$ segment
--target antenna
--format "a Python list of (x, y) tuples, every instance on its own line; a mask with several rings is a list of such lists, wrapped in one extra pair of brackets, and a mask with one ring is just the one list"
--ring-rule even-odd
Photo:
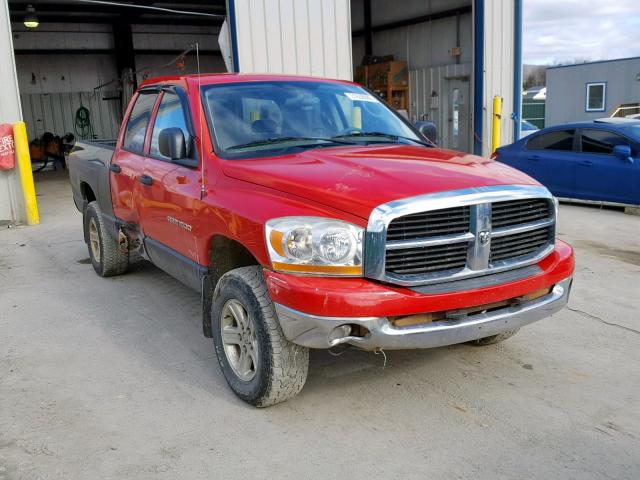
[(199, 111), (200, 141), (201, 176), (201, 180), (200, 201), (204, 198), (206, 192), (205, 185), (205, 161), (206, 157), (204, 151), (203, 126), (203, 109), (202, 100), (200, 60), (199, 51), (199, 42), (195, 42), (195, 46), (197, 63), (198, 85), (198, 97)]

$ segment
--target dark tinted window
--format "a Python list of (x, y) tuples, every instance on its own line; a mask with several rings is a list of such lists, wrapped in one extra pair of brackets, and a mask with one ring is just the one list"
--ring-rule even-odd
[(571, 151), (573, 148), (573, 144), (574, 130), (561, 130), (551, 132), (536, 136), (527, 142), (527, 148), (530, 150), (546, 150), (567, 151)]
[(162, 155), (159, 149), (159, 135), (162, 130), (168, 128), (180, 128), (188, 145), (190, 138), (186, 123), (184, 110), (177, 94), (166, 92), (161, 101), (155, 121), (152, 134), (150, 149), (150, 155), (159, 158), (169, 160), (169, 158)]
[(127, 125), (123, 144), (123, 148), (129, 151), (137, 153), (142, 153), (148, 124), (150, 119), (151, 113), (157, 97), (157, 93), (144, 93), (139, 95), (129, 118)]
[(613, 153), (613, 148), (617, 145), (629, 145), (629, 142), (626, 138), (615, 133), (604, 130), (582, 130), (582, 152), (588, 153), (611, 154)]

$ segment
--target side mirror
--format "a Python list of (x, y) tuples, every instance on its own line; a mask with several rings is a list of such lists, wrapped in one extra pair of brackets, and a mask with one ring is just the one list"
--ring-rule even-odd
[(179, 160), (187, 158), (186, 149), (186, 143), (184, 135), (180, 128), (166, 128), (161, 131), (159, 135), (158, 144), (160, 153), (165, 157), (167, 157), (172, 160)]
[(422, 135), (424, 137), (430, 141), (435, 144), (437, 139), (437, 131), (436, 127), (434, 123), (430, 121), (417, 121), (414, 125), (417, 129)]
[(618, 159), (632, 163), (633, 163), (634, 159), (633, 160), (631, 149), (629, 145), (616, 145), (613, 150), (613, 153)]

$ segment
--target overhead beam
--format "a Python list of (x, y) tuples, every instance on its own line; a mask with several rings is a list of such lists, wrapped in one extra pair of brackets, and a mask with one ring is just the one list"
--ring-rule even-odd
[[(169, 25), (192, 26), (213, 26), (220, 27), (224, 19), (210, 18), (178, 17), (149, 17), (143, 16), (135, 19), (132, 23), (138, 25)], [(81, 16), (67, 15), (44, 15), (37, 13), (42, 27), (47, 23), (58, 23), (67, 24), (71, 23), (94, 24), (110, 24), (117, 20), (118, 16), (103, 16), (95, 15), (89, 16), (85, 15)], [(17, 23), (22, 23), (25, 15), (15, 14), (11, 14), (11, 21)]]
[[(115, 49), (45, 49), (39, 48), (37, 49), (14, 49), (14, 55), (111, 55), (115, 54)], [(134, 49), (134, 53), (137, 55), (178, 55), (184, 51), (183, 49)], [(210, 49), (200, 49), (200, 55), (219, 55), (222, 53), (218, 50)]]
[[(436, 20), (452, 17), (463, 14), (472, 13), (472, 6), (467, 6), (465, 7), (461, 7), (427, 15), (420, 16), (382, 24), (370, 26), (373, 33), (400, 28)], [(353, 31), (351, 36), (356, 37), (365, 35), (365, 29), (360, 29), (362, 30)]]
[[(40, 3), (31, 0), (27, 1), (9, 1), (9, 7), (11, 14), (25, 14), (28, 5), (35, 5), (37, 15), (45, 15), (49, 13), (63, 13), (67, 14), (78, 13), (96, 14), (96, 13), (119, 14), (126, 13), (130, 15), (139, 12), (146, 12), (141, 8), (134, 8), (123, 5), (93, 4), (77, 3)], [(191, 4), (187, 7), (176, 5), (176, 9), (180, 10), (217, 15), (224, 15), (225, 11), (225, 5), (217, 5), (208, 2), (201, 4)], [(142, 6), (154, 6), (155, 1), (147, 0), (143, 2), (137, 1), (135, 5)], [(148, 10), (149, 13), (158, 11)], [(162, 4), (162, 8), (165, 8), (165, 4)]]
[(93, 4), (79, 3), (35, 2), (31, 0), (9, 0), (9, 6), (12, 22), (22, 23), (26, 11), (27, 5), (34, 4), (41, 23), (75, 23), (110, 24), (122, 17), (132, 24), (175, 24), (193, 26), (221, 26), (224, 20), (224, 15), (226, 11), (226, 4), (224, 0), (210, 0), (200, 3), (189, 3), (185, 4), (166, 2), (159, 2), (152, 0), (139, 0), (135, 2), (136, 7), (157, 5), (161, 8), (173, 8), (204, 15), (218, 15), (215, 17), (211, 17), (167, 12), (128, 7), (124, 5)]

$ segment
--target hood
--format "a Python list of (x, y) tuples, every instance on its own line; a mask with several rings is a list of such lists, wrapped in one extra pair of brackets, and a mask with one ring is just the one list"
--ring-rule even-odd
[(468, 154), (441, 149), (416, 146), (395, 145), (389, 146), (337, 147), (308, 150), (293, 154), (257, 159), (224, 161), (223, 166), (224, 173), (230, 177), (292, 194), (367, 219), (374, 208), (381, 204), (407, 197), (444, 191), (476, 187), (502, 185), (539, 185), (536, 181), (524, 174), (502, 163)]

